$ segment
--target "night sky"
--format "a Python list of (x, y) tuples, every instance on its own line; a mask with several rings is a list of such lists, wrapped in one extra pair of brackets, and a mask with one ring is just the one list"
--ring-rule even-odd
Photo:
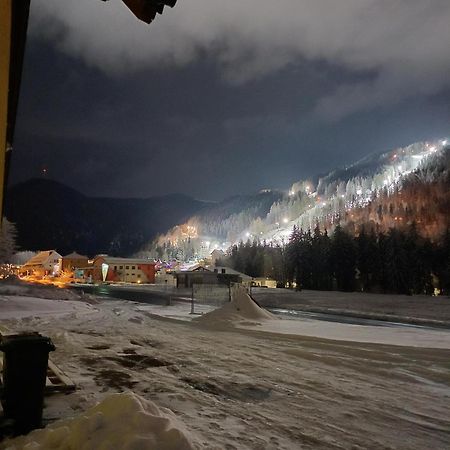
[(419, 140), (450, 135), (450, 6), (449, 0), (180, 0), (174, 9), (167, 8), (150, 26), (138, 21), (119, 0), (32, 0), (25, 64), (9, 184), (45, 175), (93, 196), (142, 197), (180, 192), (202, 199), (219, 200), (230, 195), (253, 192), (265, 188), (288, 188), (293, 182), (351, 162), (370, 153), (405, 145)]

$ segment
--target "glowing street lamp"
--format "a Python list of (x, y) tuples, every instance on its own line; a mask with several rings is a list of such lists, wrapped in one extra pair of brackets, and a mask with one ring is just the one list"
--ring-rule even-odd
[(286, 224), (289, 222), (289, 219), (286, 217), (283, 218), (283, 223)]

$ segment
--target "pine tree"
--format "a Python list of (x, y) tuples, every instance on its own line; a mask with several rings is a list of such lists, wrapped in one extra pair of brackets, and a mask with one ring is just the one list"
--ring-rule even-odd
[(450, 296), (450, 229), (447, 229), (441, 241), (435, 250), (434, 256), (433, 263), (434, 270), (438, 278), (439, 282), (439, 288), (442, 295)]
[(412, 294), (411, 281), (411, 271), (410, 262), (408, 259), (408, 254), (405, 234), (398, 230), (391, 228), (387, 236), (386, 245), (385, 259), (387, 279), (387, 287), (389, 292), (410, 295)]
[(334, 231), (331, 243), (332, 263), (333, 271), (336, 281), (338, 289), (344, 291), (350, 291), (354, 290), (356, 266), (356, 249), (353, 239), (338, 224)]
[(371, 285), (372, 275), (373, 257), (371, 245), (371, 240), (367, 234), (366, 234), (364, 226), (363, 226), (356, 240), (357, 250), (357, 265), (359, 273), (359, 277), (361, 285), (361, 289), (364, 291), (370, 291)]

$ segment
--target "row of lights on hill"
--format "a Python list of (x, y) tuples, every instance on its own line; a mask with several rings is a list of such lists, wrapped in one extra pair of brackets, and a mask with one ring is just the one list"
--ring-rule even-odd
[[(428, 149), (431, 153), (437, 151), (436, 146), (432, 146), (428, 145)], [(292, 197), (296, 195), (296, 193), (293, 189), (288, 192), (289, 197)], [(289, 218), (285, 217), (281, 220), (283, 224), (289, 224)], [(310, 186), (306, 186), (305, 189), (306, 194), (310, 195), (311, 191)], [(356, 194), (360, 197), (363, 193), (363, 189), (357, 189)], [(448, 143), (447, 139), (441, 140), (441, 145), (445, 147)], [(388, 179), (383, 181), (385, 186), (391, 182), (388, 176)], [(403, 168), (400, 164), (397, 168), (399, 172), (403, 172)], [(247, 232), (246, 235), (247, 239), (254, 236), (249, 232)], [(321, 204), (321, 206), (326, 206), (327, 203), (324, 200)], [(280, 226), (280, 222), (276, 222), (275, 224), (278, 229)], [(399, 155), (395, 154), (391, 157), (394, 159)], [(345, 194), (341, 194), (340, 197), (345, 198)], [(312, 207), (312, 205), (308, 205), (308, 207)], [(262, 232), (259, 234), (263, 234)]]

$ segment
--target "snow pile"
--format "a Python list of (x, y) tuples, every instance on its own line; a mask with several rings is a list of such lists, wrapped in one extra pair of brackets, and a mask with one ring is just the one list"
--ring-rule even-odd
[(195, 448), (189, 439), (187, 433), (170, 410), (163, 408), (158, 408), (153, 402), (146, 400), (131, 392), (109, 395), (103, 401), (80, 416), (74, 418), (56, 422), (44, 429), (34, 431), (26, 436), (7, 441), (0, 448), (7, 450), (31, 449), (36, 450), (50, 449), (73, 450), (98, 450), (102, 449), (115, 450), (190, 450)]
[(252, 321), (258, 323), (262, 321), (275, 319), (276, 317), (262, 308), (252, 299), (243, 286), (237, 285), (233, 287), (232, 294), (232, 298), (231, 302), (227, 303), (222, 307), (204, 315), (195, 320), (209, 326), (215, 326), (221, 324), (229, 324), (238, 323), (244, 321)]

